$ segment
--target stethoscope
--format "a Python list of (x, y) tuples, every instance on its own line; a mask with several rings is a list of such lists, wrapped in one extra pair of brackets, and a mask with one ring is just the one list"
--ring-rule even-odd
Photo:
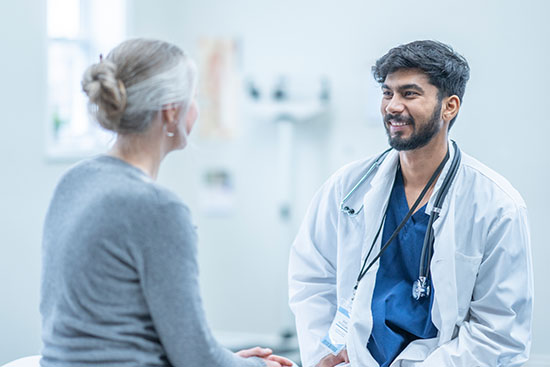
[[(455, 153), (448, 172), (435, 199), (433, 207), (430, 214), (426, 233), (424, 238), (419, 267), (419, 278), (413, 283), (412, 290), (412, 295), (414, 299), (419, 300), (430, 295), (429, 268), (433, 253), (434, 234), (433, 223), (438, 219), (444, 200), (457, 173), (461, 160), (461, 153), (456, 143), (452, 141)], [(385, 213), (371, 246), (362, 266), (361, 270), (354, 288), (354, 295), (361, 280), (368, 271), (382, 255), (414, 212), (422, 199), (442, 170), (449, 157), (449, 151), (446, 155), (405, 217), (371, 262), (367, 264), (368, 260), (383, 226), (386, 215)], [(373, 163), (362, 177), (341, 202), (340, 207), (340, 211), (351, 217), (357, 216), (363, 210), (363, 205), (356, 210), (346, 205), (346, 203), (354, 193), (374, 172), (382, 163), (391, 150), (391, 148), (382, 153)]]

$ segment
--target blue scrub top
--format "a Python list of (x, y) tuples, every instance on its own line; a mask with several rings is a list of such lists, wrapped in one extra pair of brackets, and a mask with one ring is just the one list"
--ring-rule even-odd
[[(381, 257), (374, 290), (372, 303), (373, 329), (367, 345), (369, 351), (381, 367), (389, 366), (398, 355), (414, 340), (437, 337), (437, 330), (431, 321), (431, 310), (433, 299), (433, 291), (428, 298), (422, 298), (417, 301), (412, 296), (412, 285), (419, 275), (419, 267), (422, 248), (429, 218), (425, 211), (425, 205), (414, 213)], [(406, 198), (401, 170), (398, 169), (389, 202), (382, 237), (382, 244), (386, 242), (409, 211), (408, 204)]]

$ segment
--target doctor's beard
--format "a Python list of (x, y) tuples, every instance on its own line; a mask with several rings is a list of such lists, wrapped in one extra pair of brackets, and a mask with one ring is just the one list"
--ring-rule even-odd
[[(388, 142), (391, 147), (398, 151), (406, 151), (420, 148), (428, 144), (435, 135), (439, 132), (440, 128), (439, 123), (442, 103), (441, 99), (434, 109), (431, 118), (417, 130), (416, 122), (412, 116), (407, 116), (387, 114), (384, 118), (384, 125), (388, 138)], [(390, 119), (399, 122), (408, 122), (413, 129), (413, 132), (409, 138), (402, 138), (400, 133), (397, 133), (393, 138), (390, 134), (388, 125)]]

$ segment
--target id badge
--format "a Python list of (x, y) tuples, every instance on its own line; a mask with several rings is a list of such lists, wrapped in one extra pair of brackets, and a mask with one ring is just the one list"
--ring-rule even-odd
[(324, 346), (328, 348), (333, 355), (338, 355), (346, 346), (346, 338), (349, 328), (352, 301), (346, 301), (339, 305), (334, 319), (327, 333), (321, 342)]

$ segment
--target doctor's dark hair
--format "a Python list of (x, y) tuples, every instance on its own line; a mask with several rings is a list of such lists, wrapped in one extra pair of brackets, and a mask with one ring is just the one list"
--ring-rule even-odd
[[(440, 101), (445, 97), (456, 95), (462, 101), (468, 79), (469, 81), (470, 68), (465, 58), (461, 55), (457, 53), (449, 46), (441, 42), (430, 40), (420, 40), (393, 48), (386, 54), (376, 61), (375, 65), (372, 68), (373, 75), (376, 81), (381, 84), (385, 81), (387, 75), (402, 69), (418, 69), (424, 72), (428, 77), (431, 84), (438, 88), (439, 93), (438, 96)], [(452, 127), (457, 115), (450, 122), (449, 128)]]

